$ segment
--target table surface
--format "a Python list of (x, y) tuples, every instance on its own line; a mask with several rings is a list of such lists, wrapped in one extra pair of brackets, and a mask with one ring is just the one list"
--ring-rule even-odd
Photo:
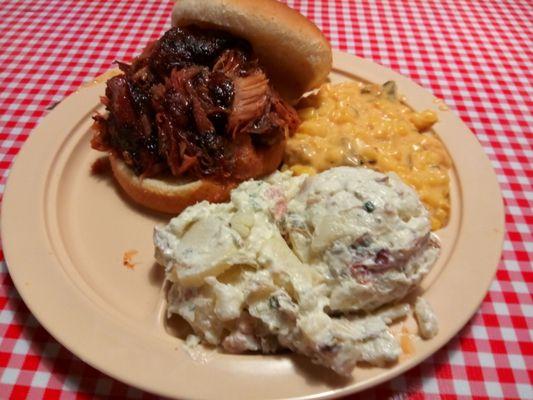
[[(351, 398), (523, 398), (533, 398), (533, 301), (533, 97), (533, 3), (529, 1), (344, 1), (293, 1), (288, 2), (315, 22), (329, 38), (333, 47), (374, 61), (396, 70), (427, 88), (453, 108), (476, 135), (490, 159), (498, 176), (506, 206), (506, 234), (503, 254), (496, 277), (479, 311), (459, 334), (441, 350), (421, 364), (400, 377)], [(169, 26), (170, 2), (157, 0), (143, 1), (2, 1), (0, 13), (0, 197), (3, 192), (12, 161), (32, 130), (53, 105), (86, 81), (110, 68), (114, 60), (129, 60), (149, 41), (155, 39)], [(149, 394), (127, 386), (88, 366), (51, 337), (29, 312), (17, 292), (9, 276), (0, 251), (0, 398), (154, 398)]]

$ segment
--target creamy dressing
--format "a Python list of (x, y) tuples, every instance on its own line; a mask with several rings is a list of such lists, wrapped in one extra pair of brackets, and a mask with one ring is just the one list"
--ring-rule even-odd
[[(359, 361), (381, 366), (396, 361), (403, 351), (388, 326), (411, 312), (409, 304), (390, 305), (402, 299), (426, 275), (439, 253), (438, 245), (431, 233), (428, 214), (413, 190), (404, 184), (393, 174), (386, 175), (362, 168), (339, 167), (314, 176), (293, 176), (288, 172), (276, 173), (264, 181), (247, 181), (232, 191), (230, 203), (224, 204), (200, 203), (187, 209), (164, 227), (156, 227), (154, 234), (157, 261), (166, 269), (166, 278), (173, 283), (169, 293), (168, 312), (178, 314), (187, 321), (201, 340), (231, 352), (259, 351), (267, 354), (286, 347), (319, 363), (347, 376)], [(436, 333), (436, 320), (426, 305), (417, 301), (419, 329), (423, 337)]]

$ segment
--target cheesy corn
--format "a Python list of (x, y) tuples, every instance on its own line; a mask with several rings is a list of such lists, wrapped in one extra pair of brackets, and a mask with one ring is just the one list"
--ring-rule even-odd
[(451, 161), (442, 143), (430, 129), (437, 120), (436, 113), (428, 110), (416, 112), (401, 102), (396, 92), (395, 82), (387, 82), (383, 86), (358, 82), (345, 82), (338, 84), (326, 84), (315, 94), (304, 99), (299, 106), (298, 112), (302, 123), (293, 136), (288, 141), (284, 165), (296, 174), (313, 174), (337, 166), (365, 166), (381, 172), (395, 172), (405, 182), (416, 189), (422, 201), (430, 212), (432, 229), (436, 230), (445, 226), (448, 222), (450, 209), (449, 176)]

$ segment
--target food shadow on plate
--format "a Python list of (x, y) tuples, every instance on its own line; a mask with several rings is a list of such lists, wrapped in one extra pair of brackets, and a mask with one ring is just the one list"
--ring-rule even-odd
[[(301, 355), (295, 354), (284, 354), (285, 357), (290, 356), (292, 362), (296, 373), (304, 378), (309, 386), (318, 386), (326, 384), (328, 386), (332, 388), (344, 387), (356, 380), (352, 375), (348, 377), (340, 375), (329, 369), (323, 366), (317, 365), (313, 363), (307, 358)], [(279, 355), (280, 358), (283, 355)]]
[(90, 172), (92, 177), (104, 183), (113, 189), (119, 198), (131, 211), (150, 219), (158, 223), (167, 223), (173, 216), (173, 215), (165, 213), (154, 211), (140, 205), (133, 201), (124, 191), (116, 181), (113, 176), (108, 156), (101, 156), (93, 161), (91, 165)]
[(170, 318), (168, 318), (163, 314), (162, 319), (165, 331), (171, 336), (185, 341), (187, 336), (194, 333), (192, 329), (188, 323), (180, 316), (176, 314), (172, 314)]
[(165, 277), (165, 275), (164, 268), (156, 262), (154, 261), (149, 271), (148, 276), (149, 283), (153, 286), (160, 287), (162, 287)]

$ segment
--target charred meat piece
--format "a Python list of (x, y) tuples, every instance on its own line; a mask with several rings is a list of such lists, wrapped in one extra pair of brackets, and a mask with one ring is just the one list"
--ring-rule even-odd
[(215, 63), (223, 52), (228, 49), (239, 49), (245, 52), (251, 52), (251, 47), (246, 41), (236, 38), (225, 32), (214, 30), (202, 29), (194, 26), (186, 28), (173, 28), (166, 32), (156, 43), (150, 56), (149, 64), (152, 70), (159, 76), (166, 76), (175, 68), (179, 69), (193, 65), (201, 65), (211, 68)]
[[(209, 176), (214, 178), (245, 179), (256, 176), (262, 164), (270, 165), (264, 154), (280, 154), (280, 151), (269, 151), (271, 146), (284, 147), (286, 136), (294, 131), (299, 122), (294, 109), (281, 98), (270, 85), (267, 77), (247, 42), (220, 31), (202, 29), (197, 27), (171, 28), (158, 40), (149, 44), (131, 64), (119, 63), (119, 67), (123, 73), (108, 80), (105, 96), (101, 99), (108, 113), (94, 116), (94, 133), (91, 143), (92, 147), (101, 151), (111, 151), (122, 159), (136, 174), (144, 177), (166, 174), (199, 178)], [(236, 171), (247, 167), (241, 162), (235, 162), (243, 154), (257, 167), (250, 171)]]

